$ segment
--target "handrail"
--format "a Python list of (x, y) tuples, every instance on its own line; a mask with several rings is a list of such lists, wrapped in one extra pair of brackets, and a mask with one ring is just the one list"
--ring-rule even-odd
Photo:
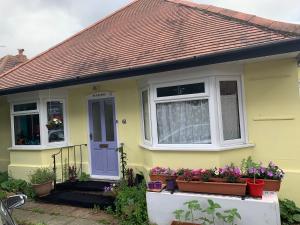
[(67, 158), (68, 164), (68, 169), (70, 165), (70, 150), (74, 149), (73, 150), (73, 156), (75, 167), (76, 170), (77, 166), (76, 155), (76, 151), (79, 147), (80, 155), (80, 172), (82, 175), (82, 147), (87, 147), (87, 144), (78, 144), (80, 145), (65, 146), (60, 148), (60, 150), (56, 153), (52, 155), (53, 161), (53, 171), (55, 175), (54, 184), (54, 189), (56, 188), (57, 178), (56, 180), (57, 170), (56, 161), (56, 157), (60, 155), (61, 165), (61, 171), (62, 183), (64, 180), (63, 161), (63, 150), (66, 149), (68, 150)]

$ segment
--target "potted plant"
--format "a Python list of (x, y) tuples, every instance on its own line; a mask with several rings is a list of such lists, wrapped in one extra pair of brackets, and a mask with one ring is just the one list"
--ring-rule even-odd
[(167, 179), (176, 179), (176, 171), (169, 168), (157, 167), (155, 167), (150, 170), (150, 180), (153, 181), (160, 181), (164, 184), (168, 183), (167, 182)]
[(264, 180), (262, 179), (256, 179), (258, 178), (256, 177), (261, 175), (260, 165), (254, 163), (252, 167), (250, 168), (249, 169), (249, 173), (252, 174), (253, 174), (253, 178), (248, 178), (247, 181), (248, 189), (250, 196), (254, 197), (258, 197), (261, 198), (263, 194), (264, 186)]
[(221, 211), (221, 206), (208, 198), (208, 207), (202, 208), (198, 201), (194, 200), (184, 203), (187, 208), (187, 210), (180, 209), (173, 212), (175, 216), (176, 221), (173, 221), (171, 225), (195, 225), (204, 224), (202, 225), (209, 224), (213, 225), (222, 224), (229, 224), (234, 225), (237, 220), (241, 220), (241, 217), (237, 209), (232, 209)]
[(69, 166), (68, 171), (69, 180), (70, 182), (74, 182), (77, 181), (77, 175), (78, 177), (77, 173), (77, 169), (76, 166), (72, 165), (74, 166)]
[(278, 192), (280, 190), (281, 182), (284, 176), (284, 173), (282, 169), (281, 169), (276, 165), (272, 162), (271, 161), (265, 169), (264, 176), (264, 180), (265, 184), (264, 189), (266, 191), (276, 191)]
[(39, 168), (31, 174), (29, 176), (32, 186), (36, 193), (38, 197), (42, 197), (47, 195), (51, 192), (52, 188), (52, 184), (55, 178), (55, 174), (51, 169), (47, 168)]
[(58, 118), (51, 118), (46, 125), (46, 127), (50, 130), (59, 129), (63, 128), (63, 123), (62, 119)]
[[(216, 182), (211, 180), (212, 178), (212, 174), (210, 170), (201, 169), (197, 170), (192, 170), (186, 169), (183, 174), (177, 178), (176, 182), (179, 190), (185, 192), (207, 193), (214, 194), (234, 195), (243, 196), (246, 194), (246, 182), (240, 182), (239, 178), (240, 176), (240, 171), (235, 168), (232, 168), (228, 166), (219, 170), (223, 173), (220, 181)], [(235, 176), (234, 180), (231, 176)]]
[(244, 159), (243, 158), (241, 167), (242, 169), (244, 179), (250, 178), (254, 178), (254, 170), (252, 170), (253, 166), (253, 165), (257, 165), (257, 170), (255, 170), (255, 174), (256, 178), (261, 179), (263, 179), (265, 184), (264, 187), (264, 191), (278, 191), (280, 190), (281, 182), (284, 176), (284, 174), (283, 170), (279, 168), (280, 167), (276, 165), (272, 162), (269, 163), (267, 167), (263, 167), (262, 163), (258, 164), (253, 161), (251, 157), (246, 158), (248, 159)]

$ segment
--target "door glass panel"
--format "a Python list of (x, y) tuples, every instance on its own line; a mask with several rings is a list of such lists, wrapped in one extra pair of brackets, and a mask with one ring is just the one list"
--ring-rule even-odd
[(105, 100), (104, 103), (104, 107), (105, 121), (106, 137), (106, 141), (114, 141), (114, 120), (113, 104), (112, 100)]
[(101, 124), (101, 117), (100, 102), (93, 102), (92, 105), (92, 111), (93, 135), (93, 141), (97, 142), (101, 142), (102, 141)]

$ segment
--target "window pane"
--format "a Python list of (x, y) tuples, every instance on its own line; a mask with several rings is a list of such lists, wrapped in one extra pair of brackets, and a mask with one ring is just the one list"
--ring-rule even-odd
[(47, 115), (48, 121), (47, 125), (48, 131), (48, 140), (50, 143), (53, 142), (59, 142), (64, 141), (64, 123), (63, 106), (63, 102), (57, 101), (50, 101), (52, 102), (47, 102)]
[(26, 111), (37, 110), (37, 104), (35, 103), (25, 103), (27, 104), (22, 104), (14, 105), (14, 112)]
[(241, 138), (240, 125), (239, 107), (238, 96), (238, 92), (237, 81), (220, 81), (220, 85), (221, 105), (222, 116), (223, 126), (223, 132), (224, 140), (230, 140), (239, 139)]
[(15, 145), (40, 145), (40, 130), (39, 115), (37, 114), (33, 114), (35, 115), (30, 115), (14, 116), (14, 129), (15, 141)]
[(149, 107), (148, 90), (142, 92), (142, 99), (143, 113), (144, 129), (144, 137), (146, 140), (150, 140), (150, 122)]
[(114, 116), (113, 105), (113, 101), (111, 100), (105, 100), (104, 103), (104, 107), (105, 121), (106, 137), (106, 141), (114, 141)]
[(202, 100), (196, 100), (176, 102), (162, 103), (157, 104), (157, 116), (158, 138), (158, 142), (161, 144), (210, 144), (211, 142), (210, 122), (209, 117), (209, 110), (208, 99), (204, 99)]
[(101, 115), (100, 102), (93, 102), (92, 105), (92, 111), (93, 133), (93, 141), (97, 142), (101, 142), (102, 141), (101, 124)]
[(197, 83), (193, 84), (189, 84), (185, 85), (173, 86), (167, 87), (157, 88), (157, 97), (163, 97), (172, 96), (183, 95), (201, 93), (205, 93), (205, 84), (203, 83)]

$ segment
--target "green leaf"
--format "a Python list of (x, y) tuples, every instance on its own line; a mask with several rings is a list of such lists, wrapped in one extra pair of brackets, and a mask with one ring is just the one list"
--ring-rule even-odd
[(297, 214), (293, 215), (293, 220), (297, 222), (300, 222), (300, 214)]

